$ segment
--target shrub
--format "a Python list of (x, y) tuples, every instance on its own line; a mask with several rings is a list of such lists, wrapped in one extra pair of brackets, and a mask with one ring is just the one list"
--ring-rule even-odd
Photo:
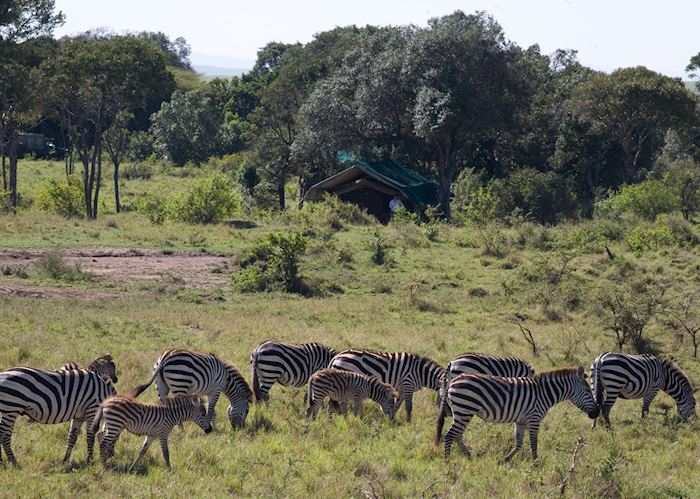
[(165, 221), (167, 214), (167, 205), (165, 200), (159, 196), (151, 195), (146, 195), (139, 200), (137, 204), (137, 211), (146, 215), (150, 222), (155, 225), (160, 225)]
[(500, 258), (504, 257), (507, 252), (508, 239), (502, 230), (497, 226), (493, 224), (485, 226), (480, 230), (480, 234), (482, 243), (482, 255)]
[(143, 162), (131, 163), (124, 166), (121, 170), (121, 177), (125, 179), (141, 179), (148, 180), (154, 175), (154, 163), (147, 161)]
[(452, 184), (451, 189), (452, 194), (451, 205), (453, 214), (466, 213), (469, 206), (476, 191), (483, 187), (483, 180), (481, 172), (477, 172), (475, 168), (464, 168)]
[(493, 221), (496, 215), (496, 211), (498, 206), (498, 197), (494, 190), (494, 183), (492, 182), (486, 187), (480, 187), (474, 191), (470, 198), (465, 214), (468, 219), (476, 223), (483, 224)]
[(299, 275), (299, 263), (308, 246), (308, 239), (299, 232), (294, 231), (287, 233), (280, 232), (267, 234), (266, 238), (238, 258), (236, 262), (244, 268), (234, 276), (234, 287), (245, 292), (274, 290), (279, 287), (288, 292), (307, 293), (307, 289)]
[(380, 233), (376, 232), (373, 239), (370, 242), (369, 248), (371, 252), (371, 261), (377, 265), (383, 265), (389, 262), (389, 246), (384, 237)]
[(186, 193), (173, 199), (171, 209), (173, 217), (177, 220), (192, 224), (197, 223), (207, 224), (220, 222), (226, 217), (231, 215), (240, 209), (240, 200), (236, 194), (236, 190), (231, 181), (224, 174), (215, 174), (215, 175), (195, 180)]
[(576, 214), (577, 202), (571, 188), (562, 176), (553, 172), (541, 172), (533, 168), (522, 168), (514, 172), (504, 181), (496, 181), (492, 183), (494, 192), (499, 200), (497, 212), (502, 216), (509, 214), (515, 210), (519, 210), (524, 215), (541, 223), (555, 223), (558, 218), (571, 217)]
[(54, 251), (50, 251), (41, 256), (34, 265), (40, 274), (55, 280), (71, 281), (84, 280), (90, 278), (91, 274), (83, 272), (77, 264), (72, 265), (66, 262), (61, 253)]
[(43, 185), (38, 195), (35, 205), (39, 210), (52, 212), (67, 217), (76, 217), (81, 216), (84, 208), (84, 197), (82, 181), (77, 175), (70, 175), (61, 179), (54, 179), (50, 180)]
[(667, 225), (661, 224), (654, 224), (649, 226), (643, 226), (635, 227), (628, 232), (625, 239), (631, 250), (637, 253), (641, 253), (647, 250), (654, 250), (674, 244), (676, 240), (672, 231)]
[(612, 194), (605, 199), (596, 203), (595, 211), (597, 216), (604, 216), (629, 214), (638, 216), (653, 221), (658, 214), (674, 212), (680, 209), (679, 197), (663, 182), (659, 180), (648, 180), (640, 183), (622, 186), (619, 191)]

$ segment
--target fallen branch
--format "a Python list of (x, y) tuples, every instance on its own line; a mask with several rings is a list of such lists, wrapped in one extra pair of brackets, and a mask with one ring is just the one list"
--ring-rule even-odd
[(577, 440), (573, 455), (571, 464), (565, 477), (560, 487), (560, 495), (564, 495), (566, 491), (568, 485), (574, 474), (579, 450), (582, 447), (585, 440), (583, 436), (579, 436)]

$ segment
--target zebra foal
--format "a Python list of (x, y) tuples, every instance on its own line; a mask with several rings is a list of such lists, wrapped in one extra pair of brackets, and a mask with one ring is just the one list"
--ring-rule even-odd
[(529, 430), (532, 458), (537, 459), (537, 441), (539, 428), (542, 420), (550, 408), (556, 404), (568, 399), (591, 418), (597, 417), (599, 411), (587, 382), (583, 367), (542, 372), (532, 377), (507, 378), (473, 374), (465, 374), (454, 379), (450, 385), (436, 425), (435, 442), (436, 447), (440, 442), (448, 405), (453, 415), (453, 424), (445, 436), (445, 457), (449, 457), (452, 444), (456, 442), (459, 447), (465, 454), (471, 455), (461, 437), (475, 414), (485, 421), (508, 423), (515, 423), (515, 447), (504, 457), (507, 462), (521, 449), (525, 430)]
[(611, 427), (609, 416), (612, 407), (618, 398), (627, 399), (643, 398), (641, 417), (646, 417), (649, 407), (659, 390), (665, 391), (676, 401), (679, 414), (684, 421), (695, 415), (695, 405), (694, 390), (688, 377), (676, 363), (670, 360), (663, 360), (651, 355), (630, 355), (619, 353), (607, 352), (598, 356), (591, 365), (591, 381), (594, 398), (601, 409), (601, 413), (607, 427)]
[(328, 366), (330, 361), (336, 354), (335, 350), (317, 343), (296, 344), (271, 341), (266, 341), (259, 344), (251, 354), (252, 382), (256, 402), (269, 402), (269, 391), (276, 382), (284, 386), (301, 387), (306, 386), (312, 374)]
[(407, 420), (411, 421), (413, 393), (425, 387), (439, 392), (446, 375), (445, 369), (431, 359), (423, 356), (404, 352), (382, 352), (371, 350), (358, 350), (350, 349), (337, 354), (331, 361), (328, 367), (350, 371), (376, 378), (383, 382), (391, 385), (398, 390), (399, 394), (396, 410), (405, 400)]
[(119, 381), (116, 372), (116, 366), (111, 355), (107, 353), (106, 355), (99, 357), (92, 362), (85, 368), (74, 362), (68, 362), (63, 364), (58, 370), (58, 372), (73, 371), (82, 369), (93, 372), (97, 374), (104, 379), (110, 381), (115, 384)]
[(222, 392), (229, 400), (230, 404), (227, 411), (230, 423), (234, 429), (243, 427), (249, 410), (249, 405), (253, 400), (253, 394), (246, 380), (235, 366), (218, 358), (216, 354), (189, 351), (180, 349), (171, 349), (164, 352), (155, 363), (152, 377), (148, 382), (138, 386), (129, 392), (129, 396), (136, 397), (155, 381), (156, 387), (160, 400), (164, 401), (169, 391), (176, 395), (204, 395), (208, 397), (207, 419), (212, 423), (216, 404)]
[[(25, 415), (37, 422), (45, 424), (54, 424), (72, 421), (63, 462), (68, 461), (77, 440), (78, 433), (83, 422), (88, 421), (87, 442), (87, 460), (91, 461), (94, 444), (94, 434), (90, 429), (90, 425), (101, 403), (108, 397), (116, 394), (116, 390), (110, 381), (104, 379), (94, 372), (83, 370), (47, 371), (25, 367), (15, 367), (0, 373), (0, 441), (10, 463), (18, 464), (11, 448), (11, 439), (16, 419), (20, 416)], [(0, 452), (0, 463), (3, 458)]]
[(308, 383), (307, 398), (307, 417), (314, 419), (324, 399), (329, 397), (331, 405), (329, 416), (333, 407), (347, 416), (348, 402), (353, 402), (353, 413), (358, 417), (363, 400), (368, 398), (378, 403), (386, 416), (393, 420), (397, 406), (398, 392), (390, 385), (382, 382), (375, 378), (352, 372), (330, 368), (326, 368), (318, 371), (312, 375)]
[(205, 406), (199, 397), (190, 395), (173, 397), (154, 403), (145, 403), (130, 397), (118, 396), (112, 397), (101, 404), (90, 429), (94, 433), (98, 430), (101, 420), (104, 419), (104, 429), (97, 434), (100, 445), (100, 456), (104, 464), (113, 456), (115, 444), (121, 433), (124, 429), (136, 435), (147, 435), (144, 443), (136, 459), (129, 468), (129, 473), (145, 454), (153, 441), (159, 439), (164, 459), (167, 467), (171, 468), (168, 445), (168, 437), (174, 426), (189, 421), (193, 421), (206, 433), (210, 433), (212, 429), (211, 424), (207, 417)]

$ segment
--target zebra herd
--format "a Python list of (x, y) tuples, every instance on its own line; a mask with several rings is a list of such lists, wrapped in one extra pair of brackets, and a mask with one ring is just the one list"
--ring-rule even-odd
[[(118, 379), (113, 358), (108, 355), (98, 358), (85, 369), (69, 362), (55, 372), (16, 366), (0, 373), (0, 443), (9, 463), (17, 463), (10, 444), (15, 421), (22, 415), (46, 425), (71, 421), (64, 462), (68, 461), (83, 423), (87, 422), (87, 459), (92, 459), (94, 443), (97, 436), (103, 463), (113, 456), (116, 441), (123, 430), (147, 437), (132, 467), (143, 457), (153, 441), (159, 439), (166, 465), (170, 467), (168, 437), (174, 426), (193, 420), (206, 433), (212, 431), (216, 404), (222, 392), (229, 402), (226, 416), (234, 429), (243, 427), (252, 402), (269, 402), (271, 388), (277, 383), (286, 386), (307, 387), (305, 399), (308, 418), (314, 418), (324, 400), (329, 398), (329, 411), (346, 414), (352, 401), (355, 415), (359, 413), (363, 399), (369, 398), (380, 405), (384, 414), (391, 419), (405, 402), (407, 422), (411, 420), (414, 393), (424, 387), (436, 391), (440, 408), (435, 431), (435, 444), (440, 445), (446, 417), (453, 417), (452, 425), (445, 435), (444, 452), (447, 458), (454, 443), (469, 456), (463, 435), (474, 415), (486, 421), (515, 423), (515, 445), (504, 459), (509, 460), (522, 448), (525, 430), (529, 432), (532, 457), (537, 459), (537, 438), (541, 422), (550, 408), (567, 399), (595, 421), (600, 414), (610, 429), (610, 411), (617, 398), (632, 399), (643, 398), (642, 417), (646, 416), (651, 402), (660, 389), (675, 399), (682, 420), (695, 416), (694, 390), (688, 377), (675, 362), (648, 355), (602, 354), (592, 362), (590, 387), (583, 367), (559, 369), (537, 373), (522, 359), (467, 352), (455, 358), (444, 368), (429, 357), (409, 353), (351, 349), (339, 352), (318, 343), (296, 344), (267, 341), (257, 346), (251, 356), (252, 390), (237, 367), (213, 354), (177, 349), (166, 350), (156, 361), (150, 380), (119, 396), (114, 386)], [(159, 399), (157, 403), (145, 403), (136, 399), (154, 382)], [(207, 407), (202, 403), (201, 396), (207, 396)]]

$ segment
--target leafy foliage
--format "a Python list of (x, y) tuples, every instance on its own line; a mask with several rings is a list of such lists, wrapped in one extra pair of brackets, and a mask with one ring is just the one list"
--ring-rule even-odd
[(236, 193), (236, 189), (228, 177), (222, 174), (216, 174), (211, 176), (195, 180), (187, 192), (174, 198), (171, 202), (170, 210), (174, 219), (193, 224), (197, 223), (204, 224), (217, 223), (240, 210), (240, 200)]
[(637, 184), (623, 185), (620, 190), (596, 204), (596, 213), (602, 216), (629, 214), (635, 215), (648, 220), (654, 220), (658, 214), (674, 212), (680, 208), (679, 200), (675, 193), (664, 182), (657, 180), (648, 180)]
[(60, 180), (52, 179), (46, 182), (40, 191), (35, 202), (35, 207), (40, 210), (51, 212), (66, 217), (78, 217), (82, 214), (83, 208), (83, 188), (81, 179), (76, 175), (70, 175)]

